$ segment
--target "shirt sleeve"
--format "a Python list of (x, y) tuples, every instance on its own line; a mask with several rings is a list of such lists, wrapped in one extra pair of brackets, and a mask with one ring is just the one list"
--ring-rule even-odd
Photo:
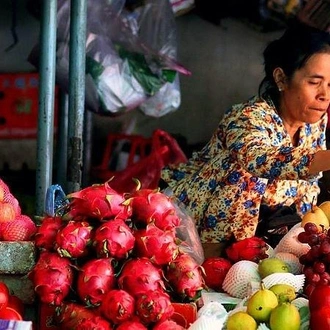
[(232, 120), (228, 121), (227, 128), (226, 143), (231, 153), (235, 158), (247, 171), (256, 176), (266, 178), (270, 180), (291, 180), (306, 179), (310, 178), (308, 169), (316, 151), (324, 148), (325, 140), (325, 134), (321, 133), (325, 130), (325, 119), (320, 120), (317, 124), (312, 125), (308, 124), (301, 129), (298, 146), (294, 147), (289, 136), (285, 130), (282, 121), (275, 111), (259, 106), (246, 106), (240, 114)]

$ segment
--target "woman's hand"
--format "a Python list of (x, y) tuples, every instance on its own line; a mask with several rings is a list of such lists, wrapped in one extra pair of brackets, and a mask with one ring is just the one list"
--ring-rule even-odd
[(321, 150), (316, 152), (309, 168), (309, 171), (311, 175), (317, 175), (319, 172), (328, 171), (330, 170), (330, 150)]

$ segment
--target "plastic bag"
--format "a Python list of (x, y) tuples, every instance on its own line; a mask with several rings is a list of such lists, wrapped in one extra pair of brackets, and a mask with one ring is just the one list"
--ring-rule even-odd
[(180, 219), (180, 226), (176, 230), (176, 235), (182, 242), (180, 246), (180, 250), (190, 255), (200, 265), (204, 262), (205, 258), (204, 256), (204, 252), (196, 226), (194, 219), (184, 204), (179, 201), (173, 194), (172, 190), (170, 188), (166, 188), (161, 192), (170, 197), (176, 209), (177, 214)]
[[(125, 0), (110, 1), (104, 0), (95, 1), (88, 0), (86, 36), (86, 92), (85, 99), (87, 109), (103, 115), (117, 115), (139, 107), (147, 115), (159, 117), (177, 109), (181, 103), (178, 73), (189, 74), (191, 73), (176, 61), (177, 53), (175, 19), (168, 0), (145, 0), (143, 6), (138, 7), (131, 11), (125, 8)], [(69, 54), (70, 1), (60, 1), (58, 7), (58, 39), (56, 77), (58, 83), (64, 90), (68, 90)], [(173, 101), (169, 102), (172, 97)]]
[[(168, 133), (162, 130), (158, 129), (153, 132), (150, 153), (143, 157), (138, 158), (137, 162), (131, 164), (126, 168), (120, 171), (107, 171), (101, 174), (103, 181), (112, 178), (111, 185), (117, 192), (127, 192), (136, 190), (136, 182), (132, 179), (138, 179), (140, 182), (143, 188), (155, 189), (158, 188), (161, 172), (164, 167), (169, 164), (176, 164), (186, 162), (187, 158), (175, 139)], [(107, 174), (107, 178), (103, 176)]]

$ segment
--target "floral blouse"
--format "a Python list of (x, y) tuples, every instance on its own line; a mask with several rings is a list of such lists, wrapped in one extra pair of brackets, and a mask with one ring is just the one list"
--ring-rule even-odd
[(325, 130), (327, 122), (326, 114), (317, 124), (306, 124), (301, 128), (298, 145), (294, 146), (271, 100), (255, 96), (243, 104), (235, 105), (227, 111), (208, 144), (199, 152), (195, 152), (187, 162), (178, 166), (171, 165), (162, 170), (162, 178), (173, 191), (175, 196), (185, 204), (194, 217), (199, 230), (202, 242), (216, 243), (227, 240), (233, 236), (238, 240), (254, 236), (259, 219), (259, 210), (262, 203), (272, 208), (295, 204), (299, 215), (302, 215), (311, 209), (312, 204), (316, 204), (319, 191), (318, 180), (321, 175), (313, 176), (309, 174), (308, 168), (316, 151), (326, 148)]

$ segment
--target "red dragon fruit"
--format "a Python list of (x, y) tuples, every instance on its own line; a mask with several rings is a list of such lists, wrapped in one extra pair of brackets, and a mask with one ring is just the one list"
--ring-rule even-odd
[(153, 330), (183, 330), (186, 329), (174, 321), (172, 320), (166, 320), (164, 321), (158, 322), (153, 328)]
[(154, 265), (146, 258), (136, 258), (134, 259), (130, 259), (126, 261), (118, 278), (118, 286), (122, 289), (128, 292), (135, 297), (137, 297), (148, 291), (152, 291), (166, 289), (162, 277), (162, 270)]
[(148, 258), (157, 265), (165, 265), (174, 259), (175, 259), (178, 254), (179, 250), (178, 246), (175, 241), (175, 232), (172, 230), (163, 231), (154, 225), (150, 224), (144, 229), (139, 229), (134, 232), (135, 240), (135, 254), (139, 257), (144, 257)]
[(106, 293), (101, 306), (101, 311), (102, 315), (111, 321), (115, 324), (119, 324), (132, 318), (135, 312), (135, 298), (127, 292), (123, 290), (118, 289), (114, 289)]
[(83, 256), (87, 254), (89, 245), (91, 245), (92, 241), (92, 235), (91, 237), (93, 227), (89, 225), (89, 223), (84, 221), (80, 222), (73, 221), (69, 221), (64, 227), (60, 229), (56, 236), (56, 241), (55, 246), (58, 253), (63, 257), (73, 258), (77, 258)]
[(216, 291), (220, 292), (224, 291), (222, 289), (222, 284), (227, 273), (231, 267), (232, 265), (231, 261), (225, 258), (219, 257), (208, 257), (210, 258), (205, 259), (202, 265), (204, 272), (203, 276), (207, 287)]
[(198, 298), (201, 291), (205, 286), (203, 275), (203, 271), (200, 265), (188, 254), (180, 254), (176, 259), (169, 263), (167, 267), (165, 276), (168, 281), (170, 286), (176, 295), (183, 301), (190, 301), (194, 300)]
[(37, 233), (35, 235), (35, 246), (42, 250), (54, 251), (55, 247), (55, 240), (57, 233), (61, 228), (64, 224), (61, 217), (57, 216), (52, 217), (50, 216), (46, 216), (41, 220), (41, 224), (40, 225), (37, 229)]
[(177, 214), (176, 209), (170, 198), (166, 195), (157, 190), (147, 189), (140, 189), (130, 195), (130, 196), (125, 203), (132, 207), (132, 217), (135, 223), (145, 226), (150, 223), (154, 223), (157, 227), (164, 230), (176, 228), (180, 223), (180, 219)]
[(103, 300), (106, 293), (114, 288), (116, 283), (115, 274), (114, 268), (112, 264), (112, 259), (106, 258), (99, 259), (93, 259), (88, 261), (82, 266), (80, 271), (78, 275), (77, 284), (77, 291), (78, 295), (83, 302), (88, 305), (97, 306), (101, 304)]
[(147, 330), (147, 329), (142, 323), (138, 321), (133, 321), (134, 320), (130, 321), (126, 321), (120, 324), (116, 329), (117, 330)]
[(109, 182), (106, 182), (102, 184), (95, 184), (79, 191), (69, 194), (68, 197), (70, 199), (69, 210), (63, 217), (66, 220), (76, 219), (88, 217), (98, 219), (98, 220), (111, 219), (119, 216), (122, 219), (127, 219), (130, 215), (130, 207), (123, 204), (125, 197), (121, 194), (118, 193), (110, 187)]
[(124, 259), (128, 257), (129, 253), (133, 250), (135, 242), (134, 236), (131, 230), (125, 222), (121, 219), (114, 219), (106, 222), (101, 225), (96, 229), (93, 244), (99, 257), (113, 257), (117, 259)]
[(268, 257), (267, 251), (268, 247), (265, 241), (261, 238), (255, 236), (248, 238), (232, 243), (230, 246), (226, 248), (226, 253), (228, 258), (234, 263), (241, 260), (247, 260), (252, 261), (258, 263), (259, 261)]
[(143, 294), (137, 298), (136, 305), (136, 313), (140, 318), (142, 322), (147, 325), (161, 321), (169, 319), (174, 313), (174, 308), (171, 302), (170, 297), (166, 292), (158, 290), (153, 291), (149, 291)]
[(100, 316), (95, 316), (93, 318), (85, 319), (83, 319), (75, 328), (75, 330), (112, 330), (112, 326), (111, 325), (108, 321), (104, 319)]
[(59, 306), (60, 305), (69, 292), (73, 279), (73, 271), (72, 271), (69, 259), (60, 257), (57, 253), (44, 251), (40, 255), (38, 260), (34, 267), (28, 275), (31, 281), (33, 282), (36, 292), (43, 303)]
[(85, 306), (83, 306), (77, 303), (64, 301), (56, 310), (56, 313), (54, 313), (54, 320), (61, 330), (68, 330), (77, 329), (80, 323), (86, 320), (93, 320), (97, 316), (99, 316), (97, 311), (94, 310)]

